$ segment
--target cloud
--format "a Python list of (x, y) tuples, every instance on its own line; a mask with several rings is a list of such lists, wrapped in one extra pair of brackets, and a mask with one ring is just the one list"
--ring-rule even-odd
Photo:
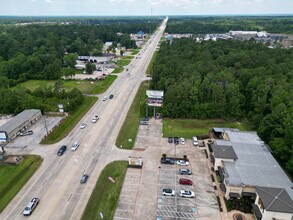
[(48, 3), (52, 4), (53, 2), (53, 0), (45, 0), (46, 3)]
[(114, 2), (123, 3), (132, 3), (136, 1), (137, 0), (110, 0), (110, 2)]
[(201, 0), (148, 0), (151, 5), (160, 5), (177, 6), (175, 7), (181, 6), (185, 6), (198, 5), (200, 1)]

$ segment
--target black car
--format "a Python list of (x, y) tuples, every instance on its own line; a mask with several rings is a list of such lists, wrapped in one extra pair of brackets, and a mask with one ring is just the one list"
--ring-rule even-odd
[(62, 145), (58, 151), (57, 154), (59, 156), (64, 155), (62, 154), (66, 151), (67, 147), (66, 145)]
[(109, 99), (112, 99), (113, 98), (113, 94), (112, 93), (109, 97)]
[(174, 137), (174, 142), (177, 146), (179, 143), (179, 138), (178, 137)]
[(175, 160), (172, 158), (161, 158), (161, 163), (164, 164), (173, 164), (171, 165), (175, 164)]
[(173, 138), (172, 137), (168, 137), (168, 143), (173, 143)]
[(87, 182), (87, 180), (89, 177), (89, 175), (85, 174), (83, 175), (82, 176), (80, 182), (81, 184), (82, 182), (82, 184)]

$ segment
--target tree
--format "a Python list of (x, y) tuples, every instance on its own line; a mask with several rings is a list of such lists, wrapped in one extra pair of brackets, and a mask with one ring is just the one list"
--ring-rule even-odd
[(78, 58), (78, 57), (77, 53), (72, 53), (65, 55), (63, 59), (64, 61), (64, 66), (66, 67), (75, 68), (76, 62), (76, 61)]
[(89, 62), (87, 62), (86, 65), (86, 74), (94, 74), (92, 73), (96, 70), (96, 66), (93, 64)]

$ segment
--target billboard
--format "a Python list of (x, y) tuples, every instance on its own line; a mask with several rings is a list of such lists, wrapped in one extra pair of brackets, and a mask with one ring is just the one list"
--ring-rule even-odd
[(6, 132), (2, 131), (0, 131), (0, 144), (2, 142), (6, 142), (7, 140), (7, 136)]
[(162, 107), (163, 103), (163, 101), (164, 91), (158, 90), (148, 90), (146, 91), (147, 99), (147, 105), (150, 106), (158, 107)]

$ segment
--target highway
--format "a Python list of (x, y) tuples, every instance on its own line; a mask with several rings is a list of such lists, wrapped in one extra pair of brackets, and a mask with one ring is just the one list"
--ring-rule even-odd
[[(44, 162), (37, 171), (1, 214), (0, 219), (16, 220), (25, 218), (22, 214), (23, 209), (34, 196), (40, 198), (40, 203), (29, 219), (52, 219), (56, 220), (73, 219), (80, 219), (84, 209), (102, 169), (110, 162), (116, 160), (128, 160), (128, 156), (134, 155), (133, 151), (118, 149), (115, 145), (115, 141), (131, 104), (140, 85), (146, 78), (145, 72), (161, 38), (166, 26), (167, 20), (164, 21), (145, 46), (141, 50), (139, 55), (140, 59), (133, 59), (128, 66), (128, 71), (121, 72), (115, 81), (104, 94), (100, 95), (99, 100), (83, 118), (80, 122), (71, 132), (66, 138), (57, 144), (46, 146), (38, 146), (30, 153), (44, 156)], [(57, 156), (57, 151), (62, 144), (67, 144), (67, 150), (63, 156)], [(90, 174), (87, 184), (80, 184), (80, 179), (83, 173)], [(79, 148), (74, 152), (70, 151), (71, 144), (76, 141), (80, 142)], [(100, 119), (95, 123), (90, 122), (94, 115), (99, 115)], [(102, 101), (102, 97), (111, 95), (115, 95), (113, 99)], [(80, 129), (79, 125), (83, 122), (87, 124), (86, 129)]]

